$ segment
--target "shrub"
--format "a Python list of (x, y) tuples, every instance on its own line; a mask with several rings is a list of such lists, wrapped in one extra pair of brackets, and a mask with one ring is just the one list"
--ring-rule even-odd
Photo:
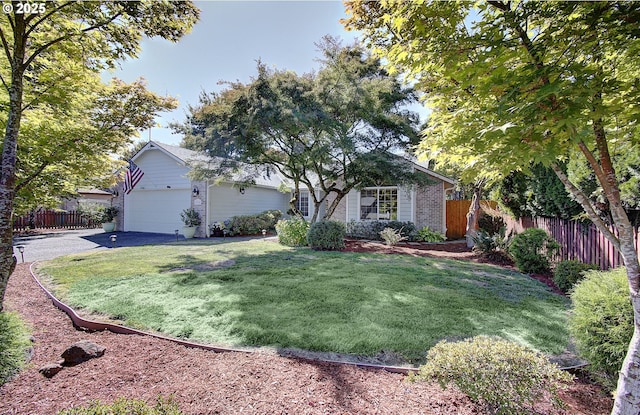
[(255, 215), (241, 215), (232, 217), (228, 225), (228, 231), (230, 236), (260, 234), (263, 229), (271, 232), (275, 231), (275, 225), (282, 216), (282, 212), (278, 210), (268, 210)]
[(629, 291), (625, 268), (618, 268), (610, 271), (586, 271), (584, 279), (575, 285), (571, 298), (573, 305), (573, 311), (569, 320), (569, 328), (572, 335), (575, 339), (579, 354), (591, 363), (588, 369), (601, 376), (603, 386), (615, 388), (615, 383), (633, 333), (633, 311), (629, 298)]
[(462, 341), (450, 343), (445, 341), (439, 343), (428, 352), (427, 361), (410, 380), (436, 380), (443, 389), (452, 382), (473, 400), (487, 406), (491, 413), (504, 414), (520, 414), (527, 413), (535, 401), (546, 393), (550, 394), (554, 404), (560, 406), (561, 402), (557, 393), (562, 386), (562, 382), (570, 382), (573, 376), (560, 370), (539, 353), (514, 343), (502, 339), (479, 336)]
[(549, 271), (550, 267), (550, 260), (553, 255), (559, 248), (559, 244), (542, 229), (530, 228), (515, 236), (509, 247), (509, 252), (515, 260), (515, 263), (519, 270), (525, 273), (543, 273)]
[(16, 374), (25, 366), (27, 357), (26, 352), (31, 346), (29, 331), (22, 321), (16, 313), (0, 312), (0, 386), (8, 381), (12, 376)]
[(334, 221), (321, 221), (315, 223), (310, 226), (307, 236), (307, 241), (310, 247), (317, 250), (338, 250), (345, 247), (344, 239), (345, 237), (345, 226), (343, 223)]
[(188, 227), (193, 226), (199, 226), (201, 223), (201, 219), (199, 214), (196, 210), (192, 208), (188, 208), (183, 210), (180, 214), (183, 224)]
[(81, 216), (83, 218), (90, 224), (96, 223), (100, 223), (102, 218), (102, 213), (104, 206), (94, 202), (83, 203), (79, 202), (78, 204), (77, 211)]
[(395, 245), (404, 240), (406, 240), (406, 237), (402, 236), (400, 231), (388, 227), (383, 229), (380, 233), (381, 238), (386, 242), (384, 243), (390, 246)]
[(506, 235), (506, 227), (501, 227), (497, 234), (491, 234), (484, 230), (479, 230), (473, 238), (474, 245), (473, 250), (488, 259), (501, 262), (512, 262), (512, 260), (508, 253), (509, 244), (511, 243), (512, 234)]
[(117, 216), (119, 212), (119, 208), (112, 206), (108, 206), (110, 207), (105, 207), (99, 210), (99, 219), (101, 223), (103, 223), (112, 222)]
[(309, 229), (309, 223), (300, 218), (293, 218), (288, 220), (281, 220), (276, 223), (275, 227), (278, 237), (279, 243), (288, 246), (303, 246), (307, 244), (307, 233)]
[(386, 228), (390, 228), (399, 231), (403, 237), (411, 240), (417, 235), (415, 224), (412, 222), (390, 221), (357, 221), (351, 220), (346, 227), (346, 235), (350, 237), (359, 239), (382, 240), (380, 233), (382, 231)]
[(478, 229), (484, 231), (490, 235), (494, 235), (499, 233), (501, 228), (506, 227), (505, 223), (502, 217), (500, 216), (489, 214), (483, 211), (482, 210), (478, 219)]
[(599, 269), (595, 264), (587, 264), (579, 261), (571, 260), (567, 261), (562, 261), (558, 263), (554, 271), (553, 281), (565, 293), (570, 291), (576, 283), (583, 279), (585, 270), (586, 271)]
[(415, 240), (419, 241), (428, 242), (442, 242), (446, 240), (446, 237), (442, 233), (435, 231), (431, 229), (427, 226), (426, 226), (421, 229), (417, 231), (417, 236), (416, 234)]
[(96, 401), (85, 407), (78, 407), (60, 411), (57, 415), (151, 415), (183, 415), (178, 405), (171, 397), (166, 399), (158, 397), (154, 406), (150, 407), (145, 401), (133, 399), (119, 398), (109, 405)]

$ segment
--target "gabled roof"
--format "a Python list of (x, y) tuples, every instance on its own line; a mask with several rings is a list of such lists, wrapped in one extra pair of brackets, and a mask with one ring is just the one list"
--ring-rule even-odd
[(167, 144), (154, 141), (150, 141), (132, 157), (133, 161), (146, 151), (156, 149), (161, 151), (181, 164), (185, 165), (192, 161), (208, 161), (209, 157), (198, 152), (177, 146)]
[(414, 158), (409, 156), (404, 156), (407, 160), (414, 164), (414, 165), (418, 170), (422, 171), (451, 185), (455, 185), (456, 181), (453, 179), (438, 173), (428, 168), (428, 163), (418, 161)]
[[(192, 162), (201, 163), (211, 163), (221, 160), (216, 157), (211, 157), (205, 154), (181, 147), (153, 141), (149, 141), (146, 145), (135, 154), (132, 158), (133, 162), (143, 153), (150, 150), (158, 150), (185, 166)], [(268, 170), (266, 167), (259, 171), (257, 176), (253, 178), (255, 185), (274, 188), (279, 188), (283, 182), (291, 188), (289, 181), (277, 172)], [(243, 174), (240, 172), (231, 177), (230, 181), (243, 181)]]
[[(150, 141), (131, 158), (135, 161), (143, 152), (151, 150), (158, 150), (185, 166), (191, 162), (209, 163), (216, 162), (220, 158), (211, 157), (205, 154), (178, 146), (152, 141)], [(265, 167), (258, 172), (258, 175), (254, 179), (256, 185), (273, 188), (279, 188), (283, 182), (287, 187), (292, 187), (291, 181), (280, 174), (276, 171), (270, 171)], [(443, 181), (451, 187), (456, 184), (455, 180), (435, 172), (428, 168), (428, 164), (423, 162), (418, 161), (415, 157), (405, 154), (400, 157), (410, 162), (419, 170), (433, 177)], [(240, 172), (232, 176), (231, 181), (242, 181), (244, 175)], [(248, 166), (243, 170), (248, 170), (252, 167)]]

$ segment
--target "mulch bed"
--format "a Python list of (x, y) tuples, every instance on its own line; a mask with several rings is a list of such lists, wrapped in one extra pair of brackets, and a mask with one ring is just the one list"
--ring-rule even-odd
[[(66, 315), (54, 307), (30, 276), (27, 264), (19, 264), (9, 283), (5, 299), (6, 308), (20, 313), (32, 327), (35, 351), (30, 365), (13, 380), (0, 388), (0, 414), (54, 414), (59, 410), (88, 403), (93, 400), (111, 402), (119, 397), (135, 398), (153, 402), (158, 395), (166, 396), (173, 395), (185, 414), (456, 414), (460, 415), (483, 414), (483, 410), (454, 388), (443, 390), (436, 384), (406, 382), (404, 375), (382, 371), (281, 356), (276, 351), (251, 353), (219, 353), (183, 347), (169, 341), (137, 335), (124, 335), (107, 332), (87, 332), (76, 330)], [(560, 395), (568, 406), (560, 414), (602, 415), (610, 412), (613, 401), (596, 386), (580, 378)], [(61, 353), (73, 343), (86, 338), (107, 348), (105, 356), (71, 367), (66, 367), (51, 379), (44, 378), (37, 370), (46, 364), (59, 361)], [(430, 255), (473, 260), (471, 253), (455, 246), (448, 250), (393, 247), (393, 251), (413, 255)], [(548, 402), (542, 401), (535, 407), (538, 414), (554, 414)], [(379, 247), (350, 243), (347, 249), (377, 251)]]

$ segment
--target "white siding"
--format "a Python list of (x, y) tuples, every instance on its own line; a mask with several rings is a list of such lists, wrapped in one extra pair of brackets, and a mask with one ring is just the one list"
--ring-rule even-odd
[(237, 215), (243, 215), (256, 214), (268, 210), (272, 210), (276, 209), (286, 213), (290, 196), (290, 193), (281, 193), (275, 189), (271, 189), (258, 187), (247, 187), (244, 194), (240, 193), (238, 188), (234, 188), (228, 184), (222, 184), (209, 186), (209, 225), (214, 222), (223, 221)]
[(140, 190), (136, 187), (131, 193), (125, 196), (125, 218), (124, 231), (131, 231), (160, 233), (168, 233), (173, 234), (176, 229), (181, 230), (183, 226), (180, 215), (183, 210), (189, 208), (191, 203), (191, 193), (189, 189)]
[(190, 169), (158, 149), (150, 149), (145, 151), (136, 158), (135, 162), (144, 173), (144, 175), (133, 191), (140, 190), (186, 189), (190, 189), (190, 179), (186, 176)]
[(346, 221), (348, 222), (352, 220), (358, 221), (360, 220), (359, 216), (359, 212), (360, 202), (359, 203), (360, 192), (356, 190), (352, 190), (346, 195), (347, 201), (346, 205), (347, 209)]
[(412, 210), (411, 189), (406, 187), (399, 187), (397, 195), (398, 195), (398, 221), (413, 221)]
[(191, 185), (187, 175), (189, 168), (157, 149), (149, 149), (140, 154), (134, 161), (142, 171), (144, 175), (132, 191), (124, 197), (124, 230), (161, 233), (174, 233), (175, 229), (181, 229), (183, 225), (180, 218), (180, 212), (185, 209), (191, 207)]

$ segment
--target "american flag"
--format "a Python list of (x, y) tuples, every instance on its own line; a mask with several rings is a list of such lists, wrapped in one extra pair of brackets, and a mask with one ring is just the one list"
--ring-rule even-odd
[(144, 173), (132, 160), (129, 160), (129, 168), (127, 169), (124, 184), (124, 190), (126, 194), (129, 194), (140, 180), (143, 177)]

